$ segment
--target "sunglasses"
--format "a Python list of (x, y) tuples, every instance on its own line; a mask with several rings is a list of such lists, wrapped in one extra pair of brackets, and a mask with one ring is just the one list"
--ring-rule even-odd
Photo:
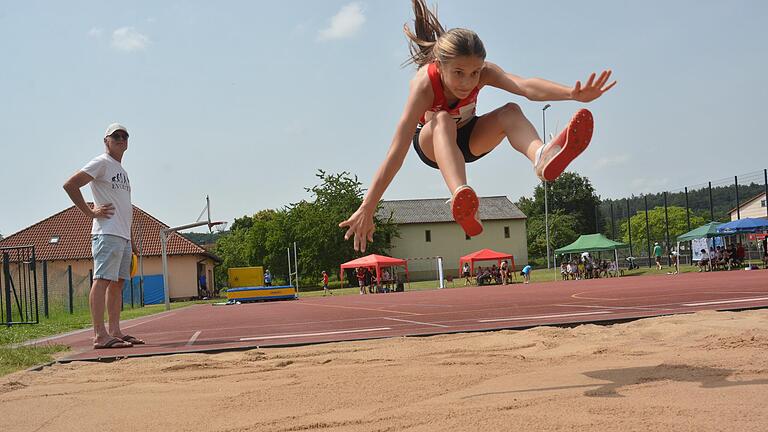
[(118, 140), (127, 140), (129, 137), (129, 135), (125, 133), (121, 133), (117, 132), (110, 135), (113, 139)]

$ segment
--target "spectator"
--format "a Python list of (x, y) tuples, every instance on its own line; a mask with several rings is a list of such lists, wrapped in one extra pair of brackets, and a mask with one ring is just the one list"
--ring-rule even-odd
[(530, 275), (532, 271), (532, 267), (529, 263), (528, 265), (524, 266), (521, 272), (522, 277), (523, 275), (524, 284), (529, 284), (530, 280)]
[[(94, 349), (109, 348), (124, 348), (146, 343), (142, 340), (123, 333), (120, 327), (120, 316), (124, 281), (129, 278), (132, 255), (131, 231), (133, 212), (131, 201), (131, 185), (126, 171), (121, 163), (124, 154), (127, 150), (129, 135), (125, 126), (115, 123), (109, 125), (103, 139), (106, 151), (93, 159), (64, 183), (63, 188), (77, 208), (92, 222), (91, 238), (94, 274), (89, 296), (89, 302), (94, 334), (93, 343)], [(90, 183), (94, 201), (92, 208), (86, 202), (80, 189)], [(108, 329), (104, 322), (105, 308), (108, 316)]]
[(501, 262), (500, 267), (501, 278), (502, 280), (502, 285), (506, 285), (508, 280), (508, 275), (509, 267), (508, 262), (505, 260)]
[(698, 264), (699, 268), (698, 272), (707, 271), (708, 271), (710, 266), (709, 265), (709, 255), (705, 249), (703, 249), (699, 252), (701, 253), (701, 257)]
[(266, 269), (265, 273), (264, 274), (264, 285), (265, 287), (269, 287), (272, 286), (272, 276), (269, 269)]
[(673, 249), (670, 250), (669, 260), (670, 258), (670, 264), (673, 270), (674, 271), (670, 273), (672, 274), (679, 274), (679, 260), (678, 251), (673, 248)]
[(365, 293), (365, 284), (366, 272), (364, 268), (362, 267), (357, 267), (356, 271), (356, 275), (358, 280), (359, 285), (360, 295), (364, 295)]
[(561, 262), (560, 271), (562, 281), (563, 280), (567, 280), (568, 278), (568, 270), (567, 266), (565, 262)]
[(209, 295), (207, 288), (207, 283), (206, 278), (204, 273), (200, 273), (198, 280), (199, 284), (199, 296), (204, 299), (206, 299)]
[(322, 281), (324, 293), (324, 297), (326, 294), (331, 295), (332, 295), (328, 287), (328, 276), (326, 272), (327, 271), (322, 271)]
[(653, 252), (658, 271), (662, 269), (661, 261), (662, 253), (662, 249), (658, 242), (655, 242)]
[(465, 262), (463, 266), (462, 274), (465, 278), (465, 282), (464, 286), (471, 285), (471, 281), (470, 278), (471, 276), (470, 271), (470, 267), (469, 263)]
[(746, 256), (744, 247), (743, 247), (742, 243), (739, 242), (736, 249), (736, 260), (738, 264), (738, 266), (741, 266), (745, 261)]

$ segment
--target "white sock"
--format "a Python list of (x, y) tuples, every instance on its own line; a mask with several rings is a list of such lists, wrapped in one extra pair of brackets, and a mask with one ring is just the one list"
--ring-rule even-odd
[(539, 163), (541, 159), (541, 156), (545, 147), (546, 147), (546, 144), (544, 144), (536, 151), (535, 156), (534, 166), (538, 166)]

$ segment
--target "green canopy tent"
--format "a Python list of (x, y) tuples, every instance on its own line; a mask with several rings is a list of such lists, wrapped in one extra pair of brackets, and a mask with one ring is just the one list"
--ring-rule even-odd
[[(561, 248), (555, 250), (555, 260), (557, 254), (574, 253), (591, 252), (608, 251), (613, 250), (617, 272), (619, 268), (617, 250), (621, 248), (628, 248), (627, 244), (614, 241), (607, 238), (603, 235), (598, 233), (598, 234), (581, 235), (577, 240), (570, 244)], [(555, 261), (555, 268), (557, 266)]]
[[(680, 244), (681, 242), (697, 240), (697, 239), (718, 237), (723, 236), (723, 233), (717, 233), (717, 227), (723, 224), (720, 222), (709, 222), (677, 237), (677, 250), (680, 251)], [(693, 247), (691, 247), (691, 264), (693, 263), (694, 253)]]
[(677, 237), (677, 242), (689, 241), (694, 239), (718, 237), (724, 235), (717, 232), (717, 227), (723, 223), (719, 222), (709, 222), (690, 231)]

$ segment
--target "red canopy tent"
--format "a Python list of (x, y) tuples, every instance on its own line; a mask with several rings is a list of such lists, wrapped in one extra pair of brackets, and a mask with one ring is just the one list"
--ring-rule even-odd
[(343, 276), (344, 274), (343, 269), (347, 268), (366, 267), (376, 267), (376, 273), (377, 283), (380, 283), (381, 274), (380, 267), (405, 266), (406, 277), (406, 281), (408, 281), (408, 266), (406, 260), (390, 257), (374, 254), (373, 254), (344, 263), (340, 267), (340, 278), (343, 288)]
[(461, 270), (465, 262), (470, 263), (471, 270), (470, 274), (474, 274), (474, 263), (477, 261), (497, 261), (497, 265), (500, 266), (502, 260), (509, 259), (511, 265), (510, 269), (514, 274), (515, 268), (515, 264), (513, 255), (499, 252), (489, 249), (483, 249), (461, 257), (459, 267), (459, 277), (461, 277)]

